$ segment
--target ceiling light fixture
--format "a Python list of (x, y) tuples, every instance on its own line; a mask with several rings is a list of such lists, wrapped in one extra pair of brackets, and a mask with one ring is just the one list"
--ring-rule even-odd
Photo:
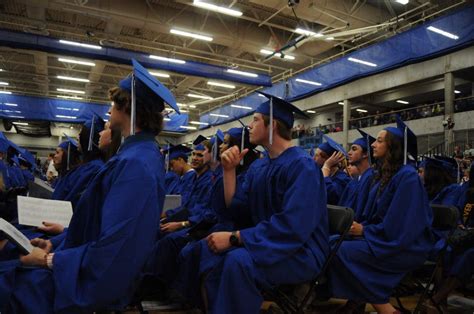
[(229, 118), (229, 116), (227, 115), (220, 114), (210, 113), (210, 116), (221, 117), (225, 118)]
[(294, 32), (300, 34), (304, 35), (311, 36), (318, 38), (319, 37), (323, 37), (324, 35), (320, 33), (318, 33), (311, 31), (300, 28), (296, 28)]
[(180, 64), (185, 64), (186, 62), (186, 61), (178, 59), (172, 58), (163, 57), (154, 55), (150, 55), (149, 58), (157, 60), (162, 61), (173, 63)]
[(7, 82), (0, 82), (0, 85), (4, 86), (8, 86), (10, 84)]
[(317, 112), (313, 110), (307, 110), (306, 112), (313, 114), (314, 114)]
[(197, 130), (197, 128), (192, 126), (180, 126), (180, 128), (182, 128), (192, 130)]
[(199, 0), (194, 0), (193, 3), (194, 6), (206, 9), (220, 13), (224, 14), (238, 17), (242, 16), (243, 13), (239, 11), (232, 9), (224, 7), (209, 3), (203, 2)]
[(454, 90), (455, 95), (456, 94), (460, 94), (462, 92), (458, 90)]
[[(278, 53), (273, 53), (275, 52), (267, 49), (262, 49), (261, 48), (260, 53), (267, 55), (275, 54), (273, 55), (281, 58), (282, 57), (281, 53), (277, 52)], [(291, 60), (295, 60), (295, 57), (291, 55), (284, 54), (283, 57), (285, 59)]]
[(223, 87), (224, 88), (235, 89), (236, 86), (235, 85), (220, 83), (221, 82), (208, 81), (207, 84), (213, 86)]
[(187, 105), (182, 103), (178, 103), (176, 104), (180, 107), (187, 107)]
[(196, 121), (192, 121), (189, 123), (197, 125), (206, 125), (206, 126), (210, 124), (208, 123)]
[(68, 63), (83, 65), (90, 66), (95, 66), (96, 64), (92, 62), (78, 60), (66, 58), (58, 58), (58, 61)]
[(294, 80), (301, 83), (303, 83), (317, 86), (321, 86), (322, 84), (318, 82), (314, 81), (307, 80), (301, 79), (297, 78), (299, 79)]
[(348, 59), (349, 61), (365, 65), (373, 67), (376, 67), (377, 65), (377, 64), (362, 60), (350, 57)]
[(181, 36), (186, 37), (192, 38), (205, 41), (209, 41), (209, 42), (213, 40), (213, 38), (209, 36), (193, 33), (176, 29), (170, 29), (170, 33), (173, 34)]
[(72, 41), (64, 40), (59, 40), (59, 42), (63, 44), (75, 46), (85, 48), (94, 49), (98, 50), (102, 49), (102, 47), (97, 45), (87, 44)]
[(356, 109), (356, 111), (364, 113), (367, 113), (369, 111), (362, 109)]
[(194, 108), (192, 109), (196, 108), (196, 105), (188, 105), (189, 108)]
[(149, 72), (150, 74), (157, 77), (165, 78), (169, 78), (170, 76), (169, 74), (160, 72), (150, 71)]
[(213, 98), (213, 97), (202, 95), (195, 94), (189, 93), (188, 92), (187, 96), (193, 98), (203, 99), (212, 100)]
[(407, 101), (400, 100), (396, 100), (397, 103), (404, 104), (409, 104), (409, 102)]
[(84, 99), (82, 97), (74, 96), (58, 95), (57, 96), (58, 98), (69, 99), (76, 100), (80, 100)]
[(58, 75), (57, 78), (60, 79), (72, 81), (85, 82), (87, 83), (91, 81), (88, 79), (79, 78), (64, 76)]
[(23, 119), (26, 117), (22, 116), (20, 116), (12, 115), (7, 117), (12, 118), (18, 118)]
[(85, 94), (85, 91), (75, 90), (71, 89), (57, 88), (57, 91), (64, 92), (74, 93), (81, 94)]
[(331, 36), (332, 37), (326, 37), (325, 40), (329, 41), (333, 41), (335, 38)]
[(250, 77), (258, 77), (258, 75), (257, 74), (248, 72), (242, 71), (231, 69), (227, 69), (227, 72), (234, 74)]
[(443, 30), (432, 26), (427, 27), (427, 29), (433, 32), (437, 33), (441, 35), (455, 40), (459, 39), (459, 36), (456, 35)]
[(77, 119), (77, 117), (75, 116), (59, 115), (54, 115), (58, 118), (73, 119)]
[(11, 122), (16, 125), (28, 126), (29, 124), (25, 122)]
[(237, 105), (229, 105), (232, 107), (242, 109), (249, 110), (253, 110), (253, 109), (252, 107)]
[(395, 0), (395, 2), (405, 5), (408, 4), (409, 0)]
[(12, 94), (12, 92), (8, 91), (0, 91), (0, 94)]
[(344, 102), (338, 102), (339, 105), (344, 105)]
[(18, 105), (19, 104), (9, 103), (4, 103), (4, 105), (8, 106), (17, 107)]

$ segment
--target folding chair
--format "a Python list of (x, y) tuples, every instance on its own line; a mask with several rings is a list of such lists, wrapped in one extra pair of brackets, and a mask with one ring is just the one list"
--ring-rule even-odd
[(290, 296), (279, 288), (271, 292), (270, 293), (276, 303), (284, 313), (303, 313), (313, 294), (317, 289), (327, 282), (327, 277), (326, 275), (328, 267), (351, 227), (354, 217), (354, 213), (352, 209), (333, 205), (327, 205), (329, 226), (329, 233), (332, 235), (341, 235), (332, 249), (331, 249), (321, 270), (316, 278), (310, 282), (310, 287), (301, 302), (298, 305), (298, 298)]
[[(431, 205), (433, 212), (433, 219), (432, 228), (442, 231), (449, 231), (449, 235), (445, 239), (445, 243), (438, 256), (436, 263), (435, 268), (432, 273), (429, 280), (426, 284), (425, 288), (418, 302), (414, 312), (415, 314), (420, 312), (420, 307), (423, 302), (427, 296), (432, 296), (435, 287), (431, 287), (435, 276), (438, 271), (442, 266), (442, 262), (445, 254), (448, 247), (447, 238), (453, 233), (457, 226), (459, 217), (459, 211), (455, 206), (437, 205)], [(440, 314), (442, 311), (436, 304), (436, 306)]]

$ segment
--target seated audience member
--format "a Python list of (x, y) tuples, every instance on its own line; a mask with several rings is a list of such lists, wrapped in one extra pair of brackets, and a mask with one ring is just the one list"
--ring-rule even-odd
[[(205, 275), (204, 284), (209, 313), (258, 313), (263, 300), (261, 289), (267, 289), (276, 285), (301, 283), (315, 277), (319, 272), (328, 252), (328, 234), (326, 202), (323, 179), (319, 170), (311, 158), (302, 148), (291, 146), (291, 128), (294, 121), (293, 112), (306, 116), (299, 109), (279, 98), (268, 94), (261, 93), (270, 99), (258, 107), (249, 126), (251, 144), (264, 146), (268, 152), (264, 157), (254, 162), (248, 170), (243, 184), (237, 185), (235, 169), (249, 150), (240, 151), (236, 145), (222, 154), (224, 193), (227, 210), (235, 215), (249, 215), (253, 223), (252, 227), (231, 231), (215, 232), (207, 237), (208, 245), (206, 249), (216, 253), (216, 259), (210, 271)], [(273, 120), (269, 115), (273, 111)]]
[(172, 191), (167, 192), (167, 194), (177, 194), (182, 196), (181, 200), (183, 204), (188, 202), (194, 182), (196, 178), (196, 172), (188, 163), (189, 154), (193, 150), (183, 145), (177, 145), (170, 148), (169, 153), (169, 170), (177, 175), (178, 179), (177, 183)]
[[(156, 238), (158, 223), (164, 200), (164, 162), (155, 138), (162, 129), (163, 119), (162, 112), (165, 102), (178, 111), (175, 100), (171, 93), (133, 59), (134, 74), (120, 81), (119, 86), (108, 91), (112, 104), (110, 120), (112, 129), (119, 129), (125, 139), (116, 155), (110, 159), (88, 185), (77, 205), (64, 241), (53, 252), (49, 241), (38, 239), (31, 241), (35, 247), (31, 253), (20, 257), (20, 262), (24, 267), (0, 268), (0, 311), (7, 313), (60, 313), (91, 312), (103, 310), (120, 310), (129, 303), (141, 270)], [(131, 101), (133, 81), (135, 79), (135, 103)], [(136, 124), (131, 119), (131, 112), (135, 108)]]
[[(427, 195), (414, 167), (407, 165), (408, 155), (417, 156), (416, 137), (400, 119), (396, 127), (388, 127), (378, 133), (376, 141), (372, 144), (374, 157), (377, 161), (375, 168), (375, 183), (371, 189), (364, 212), (366, 220), (360, 223), (354, 222), (350, 232), (354, 239), (343, 242), (330, 266), (330, 285), (334, 297), (350, 300), (342, 311), (349, 311), (361, 305), (364, 307), (366, 302), (371, 303), (378, 313), (398, 313), (389, 301), (392, 291), (406, 274), (422, 265), (433, 245), (431, 229), (432, 215)], [(404, 140), (405, 131), (408, 137)]]

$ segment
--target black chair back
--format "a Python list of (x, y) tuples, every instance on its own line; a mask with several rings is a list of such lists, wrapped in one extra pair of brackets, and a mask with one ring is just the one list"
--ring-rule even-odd
[(345, 207), (338, 206), (332, 205), (327, 205), (328, 212), (329, 234), (337, 234), (342, 235), (349, 230), (352, 224), (354, 218), (354, 214), (352, 209)]
[(432, 227), (439, 230), (451, 230), (457, 227), (459, 216), (459, 210), (454, 206), (432, 204), (431, 206), (433, 213), (433, 218)]

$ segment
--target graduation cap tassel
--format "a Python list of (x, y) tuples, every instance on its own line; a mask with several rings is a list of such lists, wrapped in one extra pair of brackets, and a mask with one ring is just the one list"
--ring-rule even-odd
[(130, 135), (135, 135), (135, 131), (136, 113), (136, 80), (135, 73), (132, 73), (131, 82), (131, 110), (130, 129)]
[(408, 164), (407, 163), (408, 145), (407, 146), (408, 142), (408, 138), (407, 133), (408, 128), (406, 126), (404, 129), (404, 165)]
[(169, 162), (170, 148), (170, 144), (167, 145), (167, 150), (165, 156), (165, 160), (166, 174), (169, 170)]
[(70, 153), (71, 143), (68, 143), (67, 156), (67, 171), (71, 170), (70, 169)]
[(367, 146), (368, 157), (369, 165), (373, 165), (372, 164), (371, 147), (369, 135), (367, 133), (366, 139), (368, 147)]
[[(246, 129), (245, 125), (242, 129), (241, 140), (241, 144), (240, 151), (242, 152), (244, 150), (245, 138), (245, 133)], [(242, 167), (244, 163), (244, 159), (243, 158), (240, 162), (240, 164)]]
[(93, 145), (92, 147), (93, 142), (93, 138), (95, 123), (95, 116), (92, 117), (92, 122), (89, 136), (88, 149), (89, 152), (92, 151)]
[(217, 157), (218, 149), (217, 150), (218, 139), (217, 135), (214, 135), (214, 142), (212, 148), (212, 161), (215, 163), (217, 161)]
[(270, 119), (269, 136), (269, 144), (272, 145), (273, 143), (273, 97), (271, 97), (270, 100), (270, 113), (269, 111)]

